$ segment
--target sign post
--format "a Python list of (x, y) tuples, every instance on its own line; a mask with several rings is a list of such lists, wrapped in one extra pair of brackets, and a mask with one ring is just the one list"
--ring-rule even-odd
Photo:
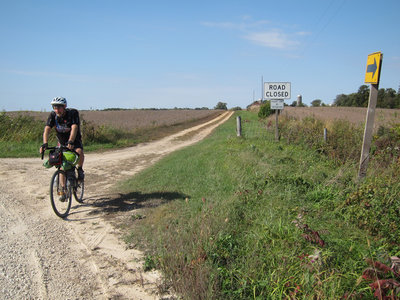
[(275, 110), (275, 121), (276, 125), (275, 134), (275, 140), (279, 140), (279, 136), (278, 119), (279, 110), (283, 110), (284, 106), (284, 99), (291, 99), (291, 82), (264, 82), (264, 93), (263, 95), (264, 99), (270, 100), (270, 108)]
[(383, 54), (380, 52), (376, 52), (368, 55), (366, 72), (365, 77), (365, 83), (371, 83), (370, 91), (368, 107), (366, 118), (366, 122), (365, 126), (363, 142), (361, 153), (359, 169), (358, 175), (358, 179), (361, 180), (366, 176), (369, 160), (369, 154), (371, 145), (374, 122), (375, 111), (377, 100), (379, 84), (380, 74), (382, 63)]

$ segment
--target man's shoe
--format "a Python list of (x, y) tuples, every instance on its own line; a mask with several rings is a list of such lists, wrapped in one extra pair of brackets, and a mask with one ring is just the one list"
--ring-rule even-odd
[(83, 181), (85, 176), (84, 173), (83, 169), (81, 168), (79, 168), (77, 169), (78, 173), (78, 179), (79, 181)]
[(65, 202), (66, 200), (66, 194), (63, 192), (59, 192), (59, 197), (60, 195), (59, 200), (61, 202)]

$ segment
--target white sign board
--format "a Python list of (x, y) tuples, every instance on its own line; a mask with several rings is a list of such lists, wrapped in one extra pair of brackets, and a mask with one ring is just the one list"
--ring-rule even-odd
[(290, 99), (291, 97), (291, 83), (289, 82), (264, 82), (264, 99)]
[(270, 108), (276, 110), (283, 110), (284, 108), (284, 100), (282, 99), (278, 99), (280, 100), (270, 100)]

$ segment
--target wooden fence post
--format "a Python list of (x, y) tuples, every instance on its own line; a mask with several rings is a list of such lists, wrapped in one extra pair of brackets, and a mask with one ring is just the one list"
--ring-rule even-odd
[(237, 116), (237, 136), (240, 137), (241, 137), (242, 133), (241, 122), (241, 117), (239, 116)]

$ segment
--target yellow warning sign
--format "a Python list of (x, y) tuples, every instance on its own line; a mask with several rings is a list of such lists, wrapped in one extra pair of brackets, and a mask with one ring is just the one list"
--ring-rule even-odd
[(380, 73), (382, 60), (382, 56), (383, 56), (381, 52), (376, 52), (368, 55), (366, 71), (365, 78), (365, 83), (378, 84), (379, 82)]

